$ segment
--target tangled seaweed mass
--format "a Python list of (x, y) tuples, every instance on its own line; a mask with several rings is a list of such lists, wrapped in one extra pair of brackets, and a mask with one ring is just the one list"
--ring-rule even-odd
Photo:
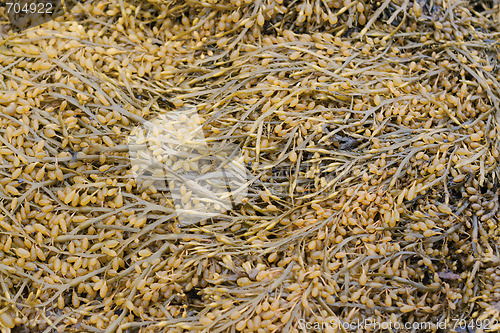
[[(498, 1), (446, 0), (229, 0), (100, 0), (80, 2), (61, 17), (21, 31), (9, 24), (6, 5), (0, 8), (0, 332), (303, 332), (304, 323), (358, 322), (431, 323), (424, 331), (437, 332), (440, 323), (447, 322), (447, 332), (466, 332), (452, 325), (457, 321), (489, 324), (471, 332), (500, 330), (499, 178), (500, 104), (500, 5)], [(344, 327), (309, 325), (310, 331), (345, 332)], [(357, 332), (378, 331), (365, 326)]]

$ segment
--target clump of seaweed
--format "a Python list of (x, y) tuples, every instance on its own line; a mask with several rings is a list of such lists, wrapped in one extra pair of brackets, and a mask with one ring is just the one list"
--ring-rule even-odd
[[(60, 332), (145, 332), (222, 331), (298, 332), (300, 323), (351, 322), (369, 320), (398, 323), (432, 322), (436, 331), (438, 322), (493, 322), (498, 319), (500, 260), (498, 245), (500, 94), (498, 63), (498, 5), (495, 1), (401, 0), (367, 1), (211, 1), (129, 1), (79, 3), (65, 16), (22, 32), (0, 32), (0, 274), (1, 298), (0, 322), (5, 331)], [(242, 171), (228, 181), (226, 170), (233, 165)], [(169, 127), (168, 121), (187, 125)], [(186, 213), (197, 218), (186, 223)]]

